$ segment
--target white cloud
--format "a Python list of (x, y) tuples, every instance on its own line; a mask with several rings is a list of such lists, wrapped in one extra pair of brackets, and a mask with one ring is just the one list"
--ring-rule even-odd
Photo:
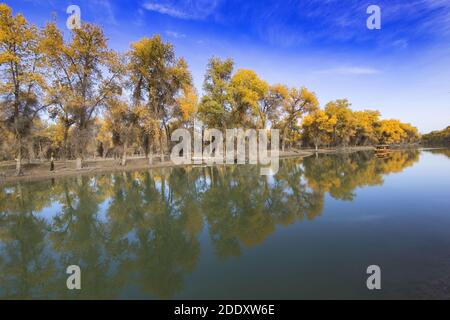
[(408, 40), (404, 39), (397, 39), (399, 40), (395, 40), (392, 44), (393, 47), (397, 48), (404, 49), (408, 48), (409, 44)]
[(321, 74), (330, 74), (349, 75), (372, 75), (380, 73), (380, 71), (376, 69), (368, 67), (350, 67), (344, 66), (346, 67), (341, 67), (324, 70), (321, 70), (314, 73)]
[(200, 20), (204, 19), (213, 14), (216, 8), (221, 0), (191, 0), (187, 1), (175, 0), (151, 0), (153, 1), (148, 1), (143, 4), (143, 8), (147, 10), (170, 16), (176, 18), (188, 20)]
[(176, 32), (177, 31), (166, 30), (165, 33), (170, 37), (178, 39), (185, 38), (186, 38), (186, 35), (182, 33)]
[(189, 15), (184, 12), (178, 10), (169, 6), (164, 5), (155, 3), (148, 2), (143, 5), (145, 9), (167, 15), (177, 18), (184, 19), (190, 19)]

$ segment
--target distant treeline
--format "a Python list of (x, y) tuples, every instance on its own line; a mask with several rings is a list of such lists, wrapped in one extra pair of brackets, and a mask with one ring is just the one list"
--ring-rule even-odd
[(446, 127), (448, 128), (438, 131), (434, 131), (428, 134), (423, 135), (422, 138), (422, 142), (424, 145), (435, 146), (450, 146), (450, 126)]
[(21, 173), (22, 158), (46, 160), (51, 157), (66, 159), (77, 159), (77, 168), (81, 168), (83, 159), (89, 156), (120, 157), (125, 165), (127, 154), (140, 154), (152, 159), (154, 153), (162, 155), (169, 153), (171, 132), (179, 128), (218, 128), (279, 129), (282, 148), (318, 147), (327, 146), (334, 147), (355, 145), (408, 143), (417, 141), (419, 137), (416, 127), (394, 120), (381, 120), (379, 111), (351, 111), (349, 102), (344, 99), (329, 102), (321, 109), (315, 94), (304, 87), (293, 88), (280, 84), (269, 84), (258, 76), (253, 70), (245, 69), (234, 70), (234, 62), (230, 59), (211, 58), (208, 64), (203, 85), (203, 96), (199, 98), (186, 61), (177, 57), (171, 44), (163, 41), (159, 35), (133, 42), (128, 52), (119, 53), (109, 48), (103, 30), (98, 26), (84, 22), (81, 27), (70, 31), (70, 37), (65, 36), (53, 20), (40, 29), (31, 24), (20, 14), (13, 15), (11, 8), (4, 4), (0, 4), (0, 134), (0, 160), (16, 159), (17, 173)]

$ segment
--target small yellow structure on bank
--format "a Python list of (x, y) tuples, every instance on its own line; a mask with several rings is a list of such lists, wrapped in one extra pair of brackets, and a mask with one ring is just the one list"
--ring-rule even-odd
[(375, 151), (377, 157), (382, 158), (388, 157), (390, 155), (391, 151), (390, 145), (377, 145)]

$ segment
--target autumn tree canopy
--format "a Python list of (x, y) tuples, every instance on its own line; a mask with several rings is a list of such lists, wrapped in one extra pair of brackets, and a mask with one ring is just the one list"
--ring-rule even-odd
[(21, 163), (23, 155), (23, 146), (26, 138), (30, 135), (34, 120), (46, 106), (42, 104), (42, 91), (46, 86), (45, 80), (42, 74), (42, 54), (39, 43), (40, 37), (38, 29), (27, 21), (23, 15), (19, 14), (14, 16), (11, 9), (5, 4), (0, 4), (0, 71), (1, 75), (0, 84), (0, 119), (3, 130), (7, 132), (7, 138), (13, 139), (14, 151), (15, 155), (10, 155), (17, 160), (16, 174), (21, 174)]
[(418, 128), (394, 119), (383, 120), (377, 110), (353, 111), (349, 100), (339, 99), (327, 103), (321, 108), (315, 92), (301, 85), (270, 84), (255, 71), (247, 68), (236, 69), (233, 59), (211, 58), (207, 64), (201, 96), (194, 86), (191, 73), (185, 58), (177, 56), (173, 45), (164, 41), (160, 35), (145, 37), (132, 43), (127, 52), (117, 52), (108, 47), (108, 40), (100, 26), (83, 22), (80, 27), (69, 31), (66, 36), (53, 20), (40, 29), (29, 23), (21, 13), (16, 14), (5, 4), (0, 4), (0, 135), (0, 160), (17, 160), (17, 174), (21, 173), (22, 159), (47, 159), (52, 155), (61, 159), (77, 159), (77, 167), (82, 168), (82, 159), (96, 156), (121, 158), (124, 165), (129, 154), (145, 155), (151, 163), (155, 151), (162, 158), (171, 150), (170, 134), (178, 128), (202, 130), (209, 128), (223, 130), (235, 128), (256, 129), (279, 129), (282, 148), (331, 147), (383, 144), (413, 143), (419, 140)]

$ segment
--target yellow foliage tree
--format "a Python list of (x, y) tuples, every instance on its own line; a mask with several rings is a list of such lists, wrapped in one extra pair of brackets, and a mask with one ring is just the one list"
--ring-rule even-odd
[(331, 135), (335, 126), (337, 121), (335, 116), (331, 116), (319, 109), (304, 117), (302, 124), (303, 133), (304, 137), (307, 141), (311, 141), (314, 145), (317, 151), (318, 147), (324, 144), (329, 144), (331, 141)]
[(261, 80), (253, 70), (245, 69), (239, 69), (231, 80), (230, 90), (233, 101), (232, 103), (231, 120), (234, 125), (255, 128), (258, 124), (258, 117), (260, 117), (260, 105), (262, 101), (269, 89), (269, 85), (265, 81)]
[(42, 69), (42, 62), (39, 43), (39, 33), (36, 27), (28, 22), (23, 15), (19, 14), (13, 16), (11, 8), (4, 4), (0, 4), (0, 71), (1, 75), (0, 84), (0, 120), (3, 124), (3, 128), (7, 130), (14, 135), (16, 154), (16, 175), (22, 174), (22, 157), (24, 139), (29, 135), (34, 119), (38, 116), (39, 112), (46, 108), (46, 105), (41, 105), (40, 95), (42, 90), (46, 85), (41, 73)]
[(402, 142), (407, 136), (405, 131), (403, 130), (401, 122), (398, 120), (391, 119), (389, 120), (384, 120), (380, 121), (379, 126), (377, 129), (378, 139), (381, 144), (393, 144)]
[(42, 42), (41, 47), (45, 57), (46, 66), (53, 85), (47, 92), (48, 99), (53, 102), (51, 113), (65, 128), (65, 139), (67, 139), (67, 133), (71, 125), (75, 126), (77, 168), (81, 169), (85, 149), (91, 137), (91, 127), (95, 124), (95, 116), (100, 107), (105, 105), (106, 101), (119, 90), (118, 83), (124, 72), (124, 60), (107, 46), (107, 40), (101, 28), (93, 24), (83, 23), (80, 28), (73, 29), (70, 40), (66, 42), (61, 32), (53, 21), (47, 24), (43, 32), (44, 36)]
[(128, 65), (130, 72), (130, 81), (133, 93), (134, 104), (139, 118), (138, 122), (142, 131), (141, 135), (147, 156), (151, 153), (152, 146), (149, 144), (155, 144), (159, 142), (161, 157), (162, 161), (164, 158), (164, 152), (167, 146), (167, 140), (170, 135), (169, 128), (169, 123), (176, 114), (177, 100), (183, 89), (193, 81), (184, 58), (176, 59), (173, 47), (170, 43), (163, 42), (160, 36), (157, 35), (151, 38), (144, 38), (132, 44), (130, 52), (128, 54), (130, 61)]
[(287, 97), (284, 102), (282, 115), (283, 119), (279, 122), (279, 127), (282, 131), (282, 145), (283, 151), (288, 144), (291, 145), (300, 138), (300, 124), (301, 120), (305, 114), (315, 111), (319, 106), (316, 94), (303, 87), (299, 89), (291, 88)]
[(177, 100), (177, 101), (182, 122), (186, 122), (192, 119), (193, 116), (197, 113), (198, 105), (198, 95), (196, 89), (191, 84), (183, 86), (182, 94)]

